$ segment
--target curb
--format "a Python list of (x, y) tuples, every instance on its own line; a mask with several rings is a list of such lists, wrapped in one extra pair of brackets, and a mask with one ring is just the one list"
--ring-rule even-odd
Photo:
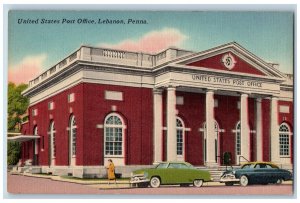
[[(26, 174), (18, 173), (9, 173), (12, 175), (20, 175), (32, 177), (50, 179), (54, 181), (68, 182), (78, 184), (85, 185), (91, 187), (95, 187), (101, 189), (120, 189), (139, 188), (137, 187), (132, 187), (129, 181), (125, 180), (117, 180), (116, 183), (112, 182), (111, 181), (109, 185), (107, 180), (85, 180), (71, 179), (65, 178), (58, 176), (44, 175), (30, 174), (24, 173)], [(224, 186), (225, 186), (225, 183), (215, 182), (206, 182), (202, 185), (205, 187)], [(281, 184), (284, 185), (293, 185), (293, 181), (285, 181)]]

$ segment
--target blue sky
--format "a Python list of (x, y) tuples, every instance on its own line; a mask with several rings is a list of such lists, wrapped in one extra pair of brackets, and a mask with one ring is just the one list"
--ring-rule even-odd
[[(286, 73), (293, 73), (293, 13), (289, 12), (231, 12), (227, 11), (219, 12), (214, 12), (210, 11), (204, 12), (140, 12), (128, 11), (124, 12), (86, 11), (81, 12), (77, 11), (63, 11), (59, 12), (43, 11), (13, 11), (9, 13), (8, 49), (9, 57), (8, 63), (9, 69), (16, 71), (27, 66), (23, 63), (34, 63), (33, 66), (37, 66), (35, 71), (42, 71), (47, 69), (69, 54), (83, 44), (99, 46), (106, 44), (117, 47), (123, 42), (127, 40), (131, 40), (131, 42), (138, 43), (144, 39), (147, 40), (147, 36), (163, 33), (166, 29), (171, 30), (170, 33), (176, 35), (176, 40), (172, 43), (181, 48), (196, 51), (202, 51), (228, 42), (235, 41), (256, 55), (268, 62), (275, 62), (280, 64), (280, 70)], [(124, 19), (125, 21), (130, 18), (147, 20), (147, 24), (140, 25), (122, 24), (113, 24), (113, 25), (101, 24), (18, 24), (18, 19), (43, 19), (41, 18), (55, 20), (84, 18), (91, 19)]]

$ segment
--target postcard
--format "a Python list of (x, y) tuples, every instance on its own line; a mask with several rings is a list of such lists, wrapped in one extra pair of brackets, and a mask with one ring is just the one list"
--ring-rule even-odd
[(294, 11), (247, 11), (197, 10), (193, 11), (133, 10), (13, 10), (8, 11), (8, 73), (7, 192), (14, 197), (20, 194), (125, 194), (136, 195), (196, 195), (200, 198), (206, 195), (215, 197), (235, 195), (264, 196), (291, 198), (295, 195), (294, 174), (294, 81)]

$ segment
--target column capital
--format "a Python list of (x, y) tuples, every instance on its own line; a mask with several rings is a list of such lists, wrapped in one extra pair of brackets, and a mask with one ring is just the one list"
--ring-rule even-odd
[(168, 85), (170, 86), (167, 86), (167, 90), (170, 91), (176, 90), (176, 86), (172, 85)]
[(271, 96), (271, 100), (277, 100), (280, 99), (276, 96)]
[(247, 93), (241, 92), (240, 95), (242, 97), (248, 97), (250, 95)]
[(211, 89), (207, 89), (205, 90), (206, 94), (213, 94), (215, 90)]
[(163, 89), (158, 88), (154, 88), (153, 90), (153, 94), (162, 94), (163, 90)]
[(262, 103), (260, 102), (262, 102), (262, 98), (256, 98), (256, 102)]

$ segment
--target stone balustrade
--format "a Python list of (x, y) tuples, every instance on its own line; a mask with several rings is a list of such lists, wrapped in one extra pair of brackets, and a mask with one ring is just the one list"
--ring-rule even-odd
[(29, 82), (29, 89), (39, 84), (49, 78), (58, 73), (71, 64), (78, 60), (82, 61), (86, 61), (97, 62), (103, 64), (114, 64), (134, 67), (147, 68), (152, 68), (156, 66), (167, 62), (181, 55), (181, 51), (187, 54), (192, 53), (184, 50), (178, 50), (174, 48), (170, 48), (156, 54), (151, 54), (139, 52), (133, 52), (127, 51), (117, 50), (106, 48), (99, 48), (87, 46), (82, 46), (74, 52), (40, 75)]

